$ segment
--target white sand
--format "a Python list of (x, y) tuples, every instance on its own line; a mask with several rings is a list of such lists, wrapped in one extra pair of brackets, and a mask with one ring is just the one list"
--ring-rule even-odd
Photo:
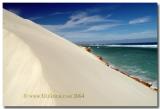
[[(4, 58), (4, 62), (4, 104), (6, 106), (36, 106), (40, 105), (47, 106), (109, 106), (157, 106), (157, 93), (151, 89), (136, 81), (108, 67), (102, 62), (93, 55), (89, 53), (83, 49), (51, 32), (50, 32), (38, 25), (28, 20), (23, 19), (5, 10), (3, 12), (3, 31), (4, 53), (3, 51)], [(84, 93), (84, 98), (34, 98), (28, 97), (29, 93), (31, 95), (45, 93), (49, 94), (54, 91), (57, 93), (63, 94)], [(24, 94), (28, 94), (25, 99)]]

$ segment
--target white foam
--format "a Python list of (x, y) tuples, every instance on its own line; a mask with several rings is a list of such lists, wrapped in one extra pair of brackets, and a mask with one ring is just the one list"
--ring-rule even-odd
[(157, 48), (157, 45), (106, 45), (104, 46), (111, 47), (131, 47), (144, 48)]

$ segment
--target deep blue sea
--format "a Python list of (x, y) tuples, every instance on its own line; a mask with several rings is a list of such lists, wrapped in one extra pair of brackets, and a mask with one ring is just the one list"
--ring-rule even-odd
[(158, 66), (158, 52), (157, 47), (141, 47), (137, 46), (133, 47), (127, 46), (128, 47), (120, 46), (90, 46), (92, 50), (93, 53), (97, 55), (102, 56), (104, 60), (105, 60), (115, 67), (118, 68), (123, 71), (128, 72), (129, 75), (137, 76), (138, 77), (145, 81), (150, 82), (155, 86), (157, 87)]

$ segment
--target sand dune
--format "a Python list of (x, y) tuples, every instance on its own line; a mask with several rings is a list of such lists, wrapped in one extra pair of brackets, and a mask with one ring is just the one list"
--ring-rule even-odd
[[(12, 13), (5, 10), (3, 10), (3, 36), (4, 48), (3, 52), (4, 58), (3, 65), (4, 63), (4, 106), (36, 106), (40, 105), (45, 106), (157, 106), (157, 93), (151, 89), (136, 81), (108, 67), (95, 56), (92, 54), (72, 43), (62, 38), (55, 34), (50, 32), (43, 28), (41, 26), (30, 21), (19, 17)], [(57, 93), (61, 95), (70, 95), (77, 94), (84, 95), (84, 97), (74, 98), (54, 98), (35, 98), (29, 95), (51, 94), (49, 93)]]

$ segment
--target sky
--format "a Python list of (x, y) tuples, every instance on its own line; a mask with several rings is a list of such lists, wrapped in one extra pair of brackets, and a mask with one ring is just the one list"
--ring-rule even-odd
[(67, 39), (76, 43), (88, 42), (109, 41), (129, 42), (132, 40), (137, 43), (139, 39), (140, 42), (155, 42), (157, 39), (157, 16), (158, 11), (156, 3), (118, 3), (61, 3), (4, 3), (3, 8), (8, 10), (26, 19), (32, 20), (34, 22), (39, 24), (49, 30)]

